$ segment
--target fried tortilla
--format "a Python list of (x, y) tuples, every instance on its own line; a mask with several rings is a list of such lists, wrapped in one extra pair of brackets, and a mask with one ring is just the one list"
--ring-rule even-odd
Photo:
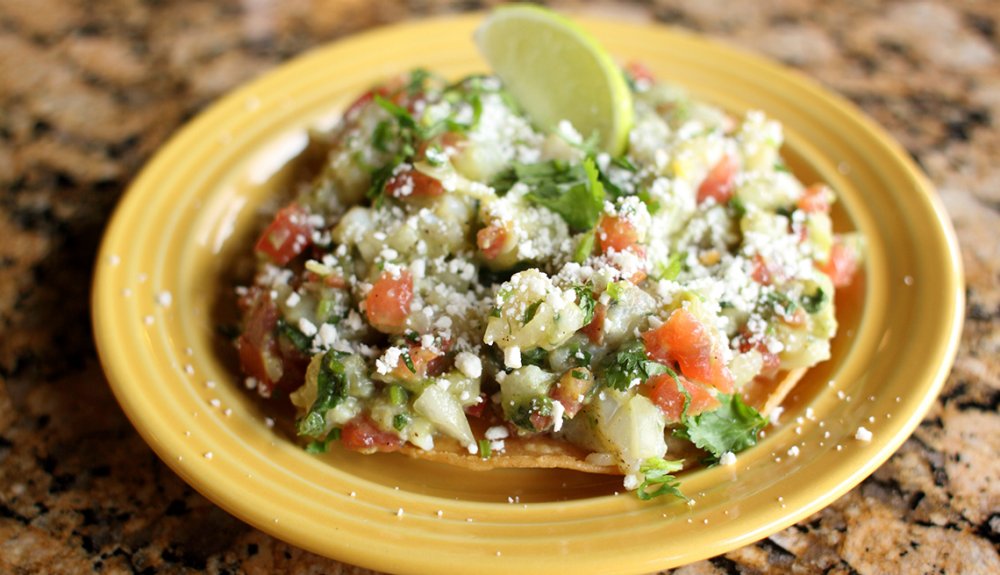
[[(473, 470), (487, 470), (509, 468), (556, 468), (599, 474), (622, 475), (622, 472), (609, 454), (597, 454), (576, 445), (564, 439), (547, 435), (519, 436), (512, 434), (503, 440), (505, 449), (492, 452), (487, 459), (478, 454), (472, 454), (455, 439), (443, 436), (436, 438), (434, 450), (425, 450), (408, 443), (400, 451), (413, 458), (449, 464)], [(744, 388), (742, 394), (745, 401), (766, 416), (785, 399), (807, 370), (803, 368), (785, 372), (779, 377), (767, 380), (754, 380)], [(471, 421), (475, 437), (482, 437), (489, 424), (484, 420)], [(681, 455), (671, 448), (671, 455)]]

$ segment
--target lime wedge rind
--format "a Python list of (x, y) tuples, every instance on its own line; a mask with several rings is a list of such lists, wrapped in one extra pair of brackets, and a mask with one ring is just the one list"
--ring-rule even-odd
[(554, 130), (561, 120), (568, 120), (585, 139), (596, 131), (602, 150), (614, 156), (622, 154), (626, 149), (633, 120), (633, 108), (630, 90), (620, 69), (614, 60), (589, 33), (568, 19), (544, 8), (532, 5), (515, 4), (499, 8), (489, 15), (475, 33), (476, 44), (497, 75), (536, 125), (546, 131)]

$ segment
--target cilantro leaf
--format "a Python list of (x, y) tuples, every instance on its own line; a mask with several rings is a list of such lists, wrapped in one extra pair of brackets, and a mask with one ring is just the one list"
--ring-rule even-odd
[(719, 408), (693, 416), (683, 415), (682, 426), (674, 432), (675, 436), (688, 440), (711, 454), (711, 461), (716, 462), (726, 451), (735, 453), (752, 446), (756, 445), (758, 434), (769, 421), (752, 407), (744, 403), (738, 394), (728, 395), (720, 394), (716, 397), (722, 402)]
[(320, 370), (317, 379), (317, 396), (307, 413), (297, 423), (297, 434), (315, 437), (322, 433), (325, 428), (326, 422), (325, 418), (327, 411), (337, 406), (347, 395), (346, 369), (342, 361), (349, 354), (329, 349), (322, 358)]
[(643, 382), (655, 375), (673, 372), (668, 367), (648, 359), (646, 355), (644, 344), (639, 340), (634, 340), (607, 358), (604, 363), (603, 380), (605, 385), (620, 391), (625, 391), (631, 386), (631, 382), (637, 379)]
[(526, 309), (523, 316), (522, 320), (522, 324), (526, 325), (533, 319), (536, 314), (539, 307), (543, 302), (543, 300), (537, 300), (529, 305)]
[(667, 263), (657, 265), (657, 278), (663, 280), (675, 280), (684, 269), (684, 263), (687, 258), (687, 251), (673, 253)]
[(816, 291), (813, 295), (803, 295), (801, 299), (801, 303), (804, 309), (810, 314), (814, 314), (820, 310), (827, 299), (823, 289), (818, 287)]
[(647, 459), (640, 465), (640, 472), (644, 475), (644, 480), (636, 490), (636, 494), (640, 500), (648, 500), (663, 495), (670, 494), (685, 500), (689, 499), (679, 490), (679, 480), (670, 474), (683, 468), (683, 460), (667, 460), (660, 458), (652, 457)]
[(301, 351), (306, 352), (311, 348), (312, 343), (312, 339), (301, 331), (296, 327), (288, 323), (283, 319), (279, 318), (277, 322), (277, 327), (279, 334), (287, 338), (292, 343), (294, 347)]
[(590, 324), (593, 319), (596, 301), (593, 295), (592, 289), (589, 285), (575, 285), (571, 287), (576, 292), (576, 304), (584, 313), (584, 325)]
[(598, 169), (592, 158), (587, 157), (581, 164), (571, 164), (558, 160), (528, 164), (516, 164), (499, 175), (492, 184), (499, 194), (504, 194), (518, 182), (523, 183), (529, 187), (531, 191), (524, 197), (529, 201), (547, 208), (559, 214), (574, 232), (590, 230), (595, 226), (603, 210), (605, 192)]

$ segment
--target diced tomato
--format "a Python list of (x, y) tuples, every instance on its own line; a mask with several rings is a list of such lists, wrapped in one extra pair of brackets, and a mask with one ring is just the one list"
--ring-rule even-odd
[(560, 402), (564, 408), (564, 416), (571, 419), (579, 412), (583, 405), (583, 401), (586, 396), (595, 386), (595, 381), (589, 369), (582, 367), (577, 367), (566, 371), (550, 392), (552, 399)]
[(488, 260), (496, 259), (504, 250), (508, 241), (509, 234), (506, 226), (501, 225), (499, 222), (495, 222), (481, 229), (477, 233), (477, 245), (484, 257)]
[(380, 430), (368, 416), (359, 416), (348, 422), (341, 431), (341, 442), (348, 449), (368, 453), (397, 451), (401, 446), (402, 442), (397, 434)]
[(480, 400), (478, 403), (465, 407), (464, 411), (468, 415), (474, 417), (481, 417), (485, 410), (487, 403), (487, 397), (485, 393), (481, 393), (480, 396)]
[(534, 430), (540, 432), (544, 431), (553, 426), (554, 421), (552, 415), (544, 415), (537, 411), (533, 411), (528, 418)]
[(402, 356), (397, 362), (397, 364), (391, 374), (392, 376), (405, 381), (417, 381), (424, 378), (430, 374), (430, 370), (434, 361), (444, 356), (440, 354), (418, 345), (414, 345), (409, 347), (408, 353), (414, 368), (412, 372)]
[(857, 255), (852, 248), (837, 240), (832, 246), (828, 261), (825, 265), (820, 266), (820, 270), (831, 278), (834, 287), (845, 287), (850, 285), (857, 270), (858, 264), (858, 260)]
[(388, 196), (399, 199), (436, 197), (442, 195), (445, 191), (440, 181), (418, 170), (410, 168), (393, 175), (385, 184), (385, 192)]
[(647, 353), (651, 359), (667, 364), (677, 364), (685, 377), (714, 387), (725, 393), (730, 393), (733, 388), (733, 376), (724, 364), (707, 328), (687, 310), (681, 308), (674, 311), (665, 323), (655, 329), (646, 332), (642, 335)]
[(402, 271), (396, 276), (386, 272), (376, 281), (366, 299), (365, 312), (369, 323), (376, 329), (384, 333), (400, 333), (404, 330), (413, 296), (413, 282), (411, 274), (407, 271)]
[(368, 103), (375, 99), (375, 94), (385, 95), (382, 88), (375, 88), (364, 93), (357, 97), (351, 104), (344, 113), (344, 118), (352, 118), (363, 108), (368, 105)]
[(726, 204), (731, 198), (734, 192), (736, 175), (739, 167), (735, 159), (729, 155), (724, 155), (710, 171), (699, 187), (697, 194), (697, 200), (699, 204), (713, 197), (718, 204)]
[(296, 204), (291, 204), (278, 212), (274, 219), (264, 231), (255, 246), (256, 251), (267, 255), (275, 265), (283, 266), (300, 254), (312, 243), (312, 229), (308, 223), (308, 213)]
[(774, 265), (759, 254), (753, 256), (752, 265), (752, 269), (751, 276), (754, 281), (763, 285), (772, 285), (779, 275), (780, 271), (777, 266)]
[(348, 287), (347, 281), (343, 276), (336, 274), (331, 274), (324, 278), (323, 282), (326, 286), (339, 289), (344, 289)]
[(803, 194), (799, 199), (796, 206), (803, 211), (809, 213), (823, 213), (828, 212), (830, 208), (829, 197), (830, 192), (826, 186), (822, 184), (816, 184), (804, 190)]
[(758, 376), (766, 379), (774, 377), (780, 369), (781, 363), (780, 356), (769, 351), (763, 341), (760, 341), (755, 344), (751, 343), (749, 333), (744, 333), (740, 345), (740, 351), (745, 353), (755, 348), (761, 355), (763, 364), (761, 371)]
[(591, 322), (579, 330), (587, 336), (590, 341), (596, 345), (602, 345), (604, 337), (604, 325), (606, 317), (607, 307), (603, 304), (599, 303), (595, 305), (593, 318)]
[(239, 302), (244, 314), (244, 328), (236, 343), (243, 372), (258, 381), (259, 390), (264, 396), (268, 395), (282, 376), (283, 372), (275, 331), (279, 315), (277, 307), (266, 291), (254, 286)]
[(626, 73), (635, 81), (638, 82), (642, 81), (651, 84), (655, 82), (655, 78), (651, 71), (643, 63), (636, 61), (632, 61), (626, 64), (625, 69)]
[(680, 420), (684, 410), (685, 397), (679, 388), (678, 381), (682, 384), (690, 397), (690, 402), (687, 413), (692, 416), (711, 409), (719, 405), (719, 401), (710, 393), (706, 387), (681, 377), (675, 378), (669, 374), (662, 374), (651, 377), (646, 383), (649, 389), (649, 397), (660, 409), (664, 414), (668, 422), (675, 422)]
[(462, 149), (468, 144), (468, 137), (458, 132), (449, 131), (441, 134), (433, 138), (421, 142), (417, 149), (416, 159), (427, 160), (427, 150), (432, 147), (436, 147), (445, 154), (452, 154)]
[(619, 252), (639, 248), (639, 233), (628, 219), (604, 215), (598, 225), (596, 236), (600, 253), (607, 253), (610, 249)]

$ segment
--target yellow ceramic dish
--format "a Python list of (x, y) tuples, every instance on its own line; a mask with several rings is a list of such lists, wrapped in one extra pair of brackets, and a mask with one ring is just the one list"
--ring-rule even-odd
[[(931, 187), (901, 149), (851, 105), (799, 75), (761, 59), (674, 30), (586, 20), (581, 21), (620, 61), (642, 60), (659, 78), (688, 87), (695, 95), (733, 110), (761, 109), (782, 122), (787, 132), (786, 159), (803, 180), (827, 180), (841, 194), (834, 220), (840, 229), (857, 229), (867, 238), (864, 279), (839, 298), (841, 327), (832, 360), (812, 370), (786, 405), (785, 422), (810, 413), (816, 417), (778, 427), (734, 465), (683, 474), (682, 488), (696, 504), (668, 499), (642, 503), (631, 494), (616, 494), (621, 479), (545, 470), (473, 472), (392, 455), (364, 456), (336, 451), (326, 456), (311, 456), (266, 422), (258, 403), (241, 388), (215, 324), (217, 310), (231, 294), (226, 269), (260, 225), (254, 209), (289, 178), (280, 168), (304, 146), (306, 127), (329, 125), (354, 96), (379, 79), (421, 65), (451, 77), (485, 69), (470, 40), (479, 15), (402, 25), (367, 33), (305, 55), (229, 95), (181, 131), (144, 170), (123, 199), (107, 231), (97, 264), (93, 300), (94, 331), (109, 381), (128, 416), (159, 456), (198, 491), (248, 523), (303, 548), (348, 562), (393, 572), (608, 573), (653, 571), (718, 554), (766, 536), (813, 513), (853, 487), (893, 453), (917, 425), (943, 383), (956, 350), (962, 318), (963, 294), (957, 245), (948, 220)], [(854, 439), (861, 425), (873, 433), (870, 442)]]

